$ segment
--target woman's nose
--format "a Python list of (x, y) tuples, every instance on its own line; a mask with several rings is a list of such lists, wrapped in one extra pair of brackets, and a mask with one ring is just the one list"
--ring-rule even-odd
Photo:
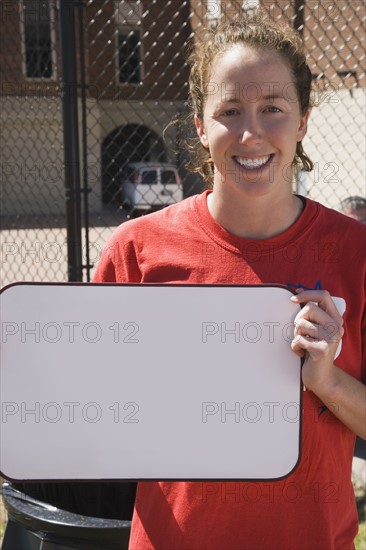
[(241, 143), (246, 144), (244, 143), (255, 141), (253, 142), (261, 141), (262, 137), (262, 133), (259, 122), (255, 117), (249, 116), (251, 117), (245, 117), (240, 133), (240, 139)]

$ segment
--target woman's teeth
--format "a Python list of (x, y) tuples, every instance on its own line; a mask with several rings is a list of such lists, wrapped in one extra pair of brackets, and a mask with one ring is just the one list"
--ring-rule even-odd
[(262, 166), (268, 162), (270, 158), (270, 155), (267, 156), (253, 159), (252, 159), (240, 157), (235, 157), (235, 160), (242, 166), (248, 169), (253, 169), (258, 168)]

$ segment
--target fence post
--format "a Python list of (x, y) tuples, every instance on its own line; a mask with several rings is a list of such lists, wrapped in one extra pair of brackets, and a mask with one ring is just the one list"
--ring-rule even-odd
[(303, 35), (305, 21), (304, 14), (305, 4), (306, 0), (295, 0), (294, 7), (295, 18), (294, 21), (294, 28), (299, 32), (302, 37)]
[(65, 175), (65, 198), (67, 233), (68, 271), (68, 281), (82, 281), (82, 255), (81, 232), (81, 208), (80, 185), (80, 169), (79, 150), (77, 89), (78, 91), (76, 64), (75, 19), (74, 11), (75, 5), (74, 0), (59, 0), (59, 18), (61, 61), (61, 91), (62, 97), (63, 131)]

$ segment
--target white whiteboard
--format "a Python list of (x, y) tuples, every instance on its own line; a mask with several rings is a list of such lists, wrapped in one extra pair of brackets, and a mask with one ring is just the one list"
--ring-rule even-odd
[(1, 398), (0, 467), (3, 477), (14, 480), (171, 480), (236, 479), (259, 480), (280, 478), (289, 474), (299, 462), (301, 421), (301, 361), (290, 349), (294, 319), (301, 306), (290, 302), (291, 291), (282, 286), (259, 286), (47, 284), (18, 283), (4, 288), (1, 294)]

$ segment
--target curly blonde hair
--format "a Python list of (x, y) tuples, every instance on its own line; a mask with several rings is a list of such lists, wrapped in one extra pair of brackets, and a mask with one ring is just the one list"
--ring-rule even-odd
[[(233, 21), (219, 23), (217, 27), (205, 29), (197, 40), (188, 57), (188, 62), (191, 68), (189, 82), (189, 121), (191, 125), (195, 114), (202, 122), (206, 97), (213, 63), (217, 56), (223, 53), (235, 45), (241, 44), (258, 49), (270, 50), (280, 55), (287, 64), (291, 72), (296, 90), (302, 115), (306, 113), (311, 106), (311, 95), (312, 75), (306, 61), (301, 38), (291, 27), (278, 25), (268, 17), (264, 10), (259, 9), (239, 16)], [(191, 159), (187, 166), (189, 170), (201, 174), (209, 185), (213, 186), (214, 165), (209, 153), (202, 145), (198, 137), (191, 135), (186, 144), (191, 155)], [(313, 170), (313, 163), (303, 150), (302, 142), (297, 142), (296, 153), (292, 163), (293, 169), (309, 171)]]

